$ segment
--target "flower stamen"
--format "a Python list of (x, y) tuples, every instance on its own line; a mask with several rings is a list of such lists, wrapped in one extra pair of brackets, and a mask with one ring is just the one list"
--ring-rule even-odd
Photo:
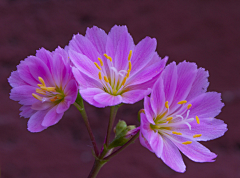
[(104, 75), (104, 79), (106, 83), (109, 83), (109, 81), (107, 77), (105, 76)]
[(192, 141), (185, 141), (187, 142), (182, 142), (182, 144), (187, 145), (192, 143)]
[(174, 131), (171, 133), (177, 135), (182, 135), (182, 133)]
[(101, 67), (95, 62), (94, 61), (95, 66), (100, 70), (101, 70)]
[(196, 116), (196, 120), (198, 124), (200, 124), (200, 120), (199, 120), (198, 116)]
[(193, 135), (193, 138), (201, 137), (203, 135), (201, 134), (197, 134)]
[(184, 104), (188, 102), (185, 100), (181, 100), (183, 101), (180, 101), (176, 104)]
[(98, 57), (98, 59), (100, 63), (101, 66), (103, 66), (103, 60), (102, 62), (101, 58)]

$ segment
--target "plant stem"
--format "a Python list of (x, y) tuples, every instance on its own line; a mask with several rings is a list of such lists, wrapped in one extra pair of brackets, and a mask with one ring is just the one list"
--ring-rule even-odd
[(121, 106), (117, 105), (115, 106), (111, 106), (110, 115), (110, 117), (108, 127), (106, 138), (105, 142), (106, 146), (108, 146), (111, 132), (113, 126), (113, 122), (114, 123), (118, 108)]
[(117, 150), (113, 152), (113, 153), (108, 156), (104, 158), (104, 160), (108, 160), (119, 153), (132, 143), (139, 137), (139, 130), (138, 133), (133, 136), (129, 141)]
[(98, 157), (99, 153), (95, 139), (93, 133), (91, 129), (90, 124), (88, 120), (88, 119), (84, 106), (83, 100), (81, 96), (80, 95), (79, 93), (76, 101), (74, 104), (74, 105), (80, 112), (83, 118), (85, 124), (87, 128), (94, 150), (95, 154), (96, 157), (97, 155)]
[(108, 161), (98, 160), (100, 159), (95, 159), (95, 161), (91, 171), (88, 177), (89, 178), (95, 178), (103, 165)]

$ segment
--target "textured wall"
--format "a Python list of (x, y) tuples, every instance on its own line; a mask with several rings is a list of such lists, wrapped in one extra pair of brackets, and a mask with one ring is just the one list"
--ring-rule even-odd
[[(152, 153), (140, 145), (138, 140), (132, 145), (105, 165), (99, 174), (99, 178), (114, 178), (133, 177), (144, 178), (148, 177), (203, 178), (223, 177), (234, 178), (240, 177), (240, 96), (240, 64), (239, 60), (240, 56), (240, 1), (189, 0), (183, 1), (139, 0), (65, 0), (0, 0), (0, 116), (0, 161), (2, 178), (48, 178), (87, 177), (93, 163), (91, 152), (91, 144), (85, 127), (80, 115), (74, 107), (70, 108), (59, 123), (40, 133), (31, 133), (26, 130), (27, 119), (19, 117), (19, 104), (9, 99), (10, 87), (7, 80), (12, 70), (16, 70), (16, 65), (27, 56), (35, 55), (35, 51), (41, 47), (52, 50), (59, 46), (63, 47), (67, 45), (73, 34), (79, 33), (84, 34), (87, 27), (97, 26), (107, 31), (115, 24), (121, 25), (126, 24), (136, 43), (146, 36), (155, 37), (158, 42), (157, 50), (161, 57), (166, 55), (170, 57), (169, 62), (174, 60), (178, 62), (185, 60), (195, 62), (200, 66), (210, 71), (210, 82), (209, 91), (217, 91), (222, 93), (225, 106), (218, 118), (223, 119), (228, 125), (228, 130), (224, 137), (203, 144), (218, 155), (215, 163), (195, 163), (184, 157), (187, 168), (186, 173), (182, 174), (174, 172)], [(87, 110), (99, 147), (104, 139), (109, 113), (109, 108), (103, 109), (98, 109), (86, 104)], [(125, 105), (120, 108), (117, 118), (126, 120), (128, 124), (139, 124), (136, 118), (138, 110), (142, 108), (142, 101), (132, 105)]]

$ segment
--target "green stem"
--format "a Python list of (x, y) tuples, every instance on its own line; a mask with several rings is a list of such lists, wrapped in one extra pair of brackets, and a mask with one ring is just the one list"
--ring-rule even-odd
[(76, 101), (74, 104), (74, 105), (80, 112), (83, 118), (85, 124), (87, 128), (94, 150), (95, 154), (96, 157), (97, 155), (98, 157), (99, 153), (95, 139), (93, 133), (91, 129), (90, 124), (88, 120), (88, 119), (84, 106), (83, 100), (80, 94), (78, 94)]
[(121, 106), (117, 105), (115, 106), (111, 106), (110, 115), (110, 117), (108, 127), (106, 138), (105, 142), (106, 146), (108, 146), (111, 132), (113, 126), (113, 122), (114, 123), (118, 108)]
[(108, 160), (112, 158), (112, 157), (116, 155), (126, 148), (128, 146), (134, 142), (139, 136), (139, 132), (133, 136), (129, 141), (117, 150), (113, 152), (113, 153), (108, 156), (104, 158), (104, 160)]

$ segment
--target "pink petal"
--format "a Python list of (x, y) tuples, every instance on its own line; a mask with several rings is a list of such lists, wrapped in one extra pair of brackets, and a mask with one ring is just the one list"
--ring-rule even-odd
[(191, 89), (193, 82), (195, 79), (197, 72), (197, 67), (195, 63), (189, 63), (184, 61), (184, 62), (178, 64), (177, 69), (178, 80), (176, 89), (172, 104), (170, 105), (171, 112), (174, 112), (174, 110), (181, 106), (177, 104), (179, 101), (185, 100)]
[(163, 80), (161, 76), (160, 77), (156, 83), (154, 84), (151, 95), (150, 100), (152, 108), (156, 116), (166, 110), (165, 103), (166, 99), (165, 101), (165, 95), (164, 91)]
[(171, 140), (164, 136), (163, 139), (163, 150), (161, 158), (166, 165), (167, 165), (175, 171), (183, 173), (186, 169), (186, 167), (184, 163), (181, 155), (178, 149)]
[(94, 96), (94, 100), (97, 102), (102, 104), (103, 105), (108, 106), (112, 106), (117, 105), (121, 103), (122, 103), (122, 96), (118, 95), (116, 96), (103, 92), (105, 93), (101, 93)]
[(122, 101), (123, 103), (132, 104), (143, 99), (145, 96), (150, 94), (151, 90), (152, 89), (147, 89), (149, 90), (134, 90), (126, 92), (125, 92), (121, 95), (122, 97)]
[(189, 93), (186, 99), (187, 101), (190, 100), (195, 97), (201, 94), (206, 92), (209, 85), (208, 79), (209, 75), (208, 71), (204, 71), (206, 70), (202, 68), (199, 68), (195, 79), (192, 85), (191, 91)]
[(211, 162), (215, 161), (212, 159), (216, 158), (217, 155), (213, 153), (208, 149), (201, 144), (195, 141), (194, 140), (191, 144), (185, 145), (181, 142), (190, 141), (186, 139), (181, 137), (173, 136), (181, 143), (175, 142), (176, 146), (180, 149), (180, 151), (184, 154), (190, 159), (196, 162)]
[(54, 107), (49, 110), (48, 111), (45, 116), (42, 123), (42, 126), (47, 127), (51, 126), (57, 123), (62, 117), (64, 113), (58, 113), (56, 112), (57, 106)]
[(28, 85), (21, 85), (23, 86), (15, 87), (11, 90), (10, 97), (10, 99), (17, 101), (21, 101), (18, 103), (26, 105), (30, 105), (36, 102), (38, 100), (36, 99), (32, 96), (32, 93), (35, 93), (36, 88)]
[(139, 139), (141, 144), (152, 152), (153, 152), (153, 151), (147, 140), (143, 137), (142, 133), (140, 131)]
[(101, 29), (95, 26), (91, 27), (93, 28), (87, 28), (86, 33), (86, 35), (85, 35), (92, 43), (95, 47), (99, 53), (99, 54), (103, 54), (106, 53), (106, 47), (107, 35), (104, 30)]
[(102, 102), (98, 103), (95, 99), (94, 101), (94, 96), (98, 94), (104, 93), (105, 92), (101, 89), (97, 88), (89, 88), (81, 90), (80, 89), (80, 93), (83, 99), (85, 100), (90, 104), (95, 106), (96, 107), (105, 107), (104, 103), (103, 105)]
[[(168, 101), (169, 105), (170, 106), (172, 102), (175, 92), (177, 84), (178, 79), (176, 63), (174, 62), (170, 63), (172, 64), (167, 65), (162, 74), (164, 88), (165, 96), (166, 101)], [(179, 77), (181, 77), (180, 75)]]
[(131, 60), (132, 62), (132, 66), (131, 75), (136, 75), (134, 74), (140, 71), (150, 62), (153, 57), (155, 53), (154, 53), (156, 49), (156, 39), (148, 37), (146, 37), (137, 44), (133, 52)]
[(81, 89), (92, 88), (100, 88), (102, 87), (102, 83), (101, 85), (100, 80), (97, 80), (93, 79), (82, 73), (75, 67), (72, 67), (73, 74)]
[(47, 110), (41, 110), (43, 111), (38, 111), (30, 117), (29, 121), (28, 122), (28, 130), (31, 132), (39, 132), (47, 128), (48, 127), (43, 126), (42, 123), (43, 119), (45, 116), (47, 112)]
[(163, 149), (163, 144), (164, 146), (162, 137), (158, 132), (154, 132), (154, 130), (151, 135), (151, 139), (149, 139), (149, 143), (153, 151), (159, 159), (162, 155)]
[(89, 77), (93, 78), (94, 79), (98, 79), (98, 75), (99, 71), (97, 67), (95, 65), (92, 60), (91, 60), (86, 56), (76, 52), (72, 50), (69, 50), (69, 55), (71, 60), (76, 67), (76, 68)]
[(31, 109), (36, 110), (45, 110), (54, 106), (54, 103), (50, 102), (42, 102), (38, 100), (36, 100), (36, 102), (32, 104)]
[[(213, 118), (201, 118), (200, 123), (198, 125), (196, 121), (193, 121), (189, 124), (191, 124), (191, 130), (189, 130), (188, 126), (185, 125), (180, 128), (173, 129), (174, 131), (181, 132), (183, 135), (183, 137), (193, 140), (200, 141), (206, 141), (214, 139), (222, 136), (227, 130), (227, 125), (221, 120)], [(202, 134), (201, 137), (199, 137), (193, 138), (193, 134), (194, 136), (196, 134)]]
[(9, 84), (13, 87), (17, 87), (23, 85), (27, 85), (27, 83), (22, 80), (19, 75), (18, 71), (13, 71), (8, 79)]
[(208, 92), (203, 94), (202, 94), (191, 101), (189, 102), (193, 105), (192, 106), (190, 110), (189, 117), (193, 117), (198, 116), (201, 121), (201, 118), (214, 117), (220, 113), (221, 112), (221, 108), (225, 105), (221, 102), (221, 94), (216, 92)]
[(20, 112), (20, 116), (26, 118), (30, 118), (33, 114), (37, 112), (37, 111), (31, 109), (31, 105), (24, 105), (20, 108), (21, 114)]
[(144, 108), (145, 114), (147, 119), (150, 123), (155, 124), (153, 120), (153, 118), (157, 117), (156, 116), (153, 111), (151, 106), (150, 99), (147, 95), (144, 99)]

